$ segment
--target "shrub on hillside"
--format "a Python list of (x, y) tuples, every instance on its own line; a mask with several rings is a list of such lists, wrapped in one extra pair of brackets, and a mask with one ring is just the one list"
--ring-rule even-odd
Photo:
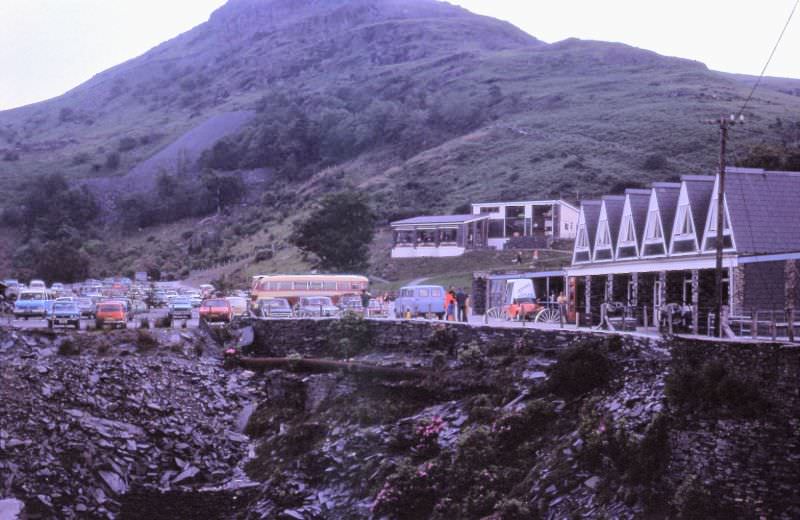
[(570, 348), (560, 354), (557, 361), (550, 369), (548, 384), (551, 391), (559, 395), (570, 397), (576, 397), (606, 384), (610, 376), (611, 365), (601, 341), (584, 341)]
[(672, 404), (687, 412), (696, 412), (730, 414), (745, 418), (755, 418), (761, 416), (769, 410), (770, 404), (762, 395), (757, 384), (746, 380), (730, 372), (721, 362), (712, 360), (703, 362), (696, 362), (676, 368), (666, 377), (665, 393)]

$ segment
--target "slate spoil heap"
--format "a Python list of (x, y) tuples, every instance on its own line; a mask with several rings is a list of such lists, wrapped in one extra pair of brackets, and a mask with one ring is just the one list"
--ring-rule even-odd
[(213, 350), (213, 344), (199, 330), (191, 333), (126, 331), (110, 337), (96, 334), (65, 335), (0, 333), (0, 487), (0, 498), (12, 497), (25, 503), (27, 518), (113, 518), (119, 516), (128, 494), (135, 496), (150, 492), (167, 493), (213, 486), (237, 487), (237, 466), (246, 456), (249, 438), (237, 431), (237, 418), (245, 403), (256, 397), (248, 372), (225, 372), (215, 357), (198, 357), (198, 352)]

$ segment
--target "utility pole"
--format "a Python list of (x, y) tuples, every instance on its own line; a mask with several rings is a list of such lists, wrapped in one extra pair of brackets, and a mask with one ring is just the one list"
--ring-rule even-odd
[[(724, 224), (726, 215), (724, 209), (725, 178), (726, 170), (726, 147), (728, 135), (728, 129), (732, 126), (745, 123), (741, 114), (738, 121), (732, 114), (729, 118), (722, 117), (718, 120), (711, 120), (707, 123), (719, 125), (720, 133), (719, 172), (717, 196), (716, 243), (715, 283), (716, 293), (716, 299), (714, 312), (715, 336), (722, 337), (722, 325), (721, 320), (723, 301), (723, 269), (722, 265), (724, 245)], [(732, 286), (729, 278), (729, 291)]]

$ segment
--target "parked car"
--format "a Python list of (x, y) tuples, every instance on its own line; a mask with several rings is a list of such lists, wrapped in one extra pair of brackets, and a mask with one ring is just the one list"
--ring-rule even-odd
[(247, 316), (249, 312), (249, 307), (247, 299), (243, 297), (237, 296), (230, 296), (225, 299), (230, 303), (232, 309), (233, 317), (240, 317)]
[(330, 297), (322, 296), (314, 296), (310, 297), (304, 297), (300, 298), (295, 308), (295, 315), (303, 317), (334, 317), (340, 314), (340, 308), (334, 305)]
[(389, 310), (388, 305), (380, 300), (372, 298), (374, 299), (370, 299), (367, 310), (367, 316), (372, 317), (388, 317)]
[(145, 301), (139, 300), (133, 300), (133, 311), (134, 315), (143, 314), (147, 313), (149, 310), (149, 308)]
[(204, 300), (199, 309), (200, 320), (208, 323), (217, 322), (230, 322), (232, 319), (232, 314), (233, 312), (230, 303), (225, 298), (216, 298)]
[(95, 304), (91, 298), (85, 297), (76, 298), (75, 302), (82, 316), (86, 317), (93, 318), (95, 313)]
[(359, 313), (363, 313), (363, 306), (361, 298), (359, 295), (344, 295), (339, 298), (339, 306), (342, 311), (346, 311)]
[(102, 301), (101, 303), (109, 303), (114, 302), (122, 304), (125, 310), (126, 316), (126, 320), (129, 321), (133, 319), (134, 315), (133, 301), (127, 298), (118, 297), (113, 298), (109, 298)]
[(414, 285), (402, 287), (399, 292), (399, 296), (395, 301), (394, 310), (396, 318), (401, 318), (408, 315), (412, 317), (436, 315), (439, 319), (443, 318), (445, 313), (444, 302), (445, 289), (441, 286), (431, 285)]
[(47, 288), (45, 282), (41, 280), (31, 280), (28, 287), (30, 290), (45, 291)]
[(63, 284), (61, 283), (53, 283), (51, 286), (51, 290), (55, 293), (60, 293), (64, 292), (65, 289)]
[(190, 298), (176, 297), (171, 300), (169, 304), (169, 317), (172, 319), (191, 319), (193, 307)]
[(195, 291), (190, 291), (192, 292), (187, 292), (185, 296), (190, 299), (193, 307), (197, 308), (202, 304), (203, 298), (199, 292)]
[(257, 306), (259, 315), (266, 318), (288, 318), (292, 317), (292, 309), (287, 299), (283, 298), (266, 298), (258, 301)]
[(53, 305), (52, 309), (48, 317), (48, 327), (50, 328), (74, 326), (76, 330), (80, 328), (80, 322), (81, 314), (80, 310), (74, 301), (56, 301)]
[(39, 317), (43, 318), (48, 315), (53, 305), (53, 301), (49, 293), (43, 290), (24, 290), (19, 295), (15, 303), (14, 310), (14, 314), (16, 318), (22, 318), (27, 319), (33, 317)]
[(95, 317), (95, 324), (98, 329), (110, 324), (111, 328), (125, 328), (127, 324), (127, 313), (124, 304), (118, 301), (106, 301), (97, 305)]

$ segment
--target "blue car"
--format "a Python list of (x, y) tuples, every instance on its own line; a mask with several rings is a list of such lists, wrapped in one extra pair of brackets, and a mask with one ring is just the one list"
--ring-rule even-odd
[(413, 286), (406, 286), (400, 289), (398, 298), (395, 300), (394, 307), (395, 318), (401, 318), (407, 316), (413, 317), (431, 315), (436, 315), (439, 319), (443, 319), (445, 312), (444, 304), (445, 290), (442, 286), (430, 285), (415, 285)]
[(26, 290), (21, 292), (14, 306), (14, 316), (17, 318), (26, 318), (37, 317), (44, 318), (51, 312), (54, 301), (48, 292), (36, 290), (36, 291)]

